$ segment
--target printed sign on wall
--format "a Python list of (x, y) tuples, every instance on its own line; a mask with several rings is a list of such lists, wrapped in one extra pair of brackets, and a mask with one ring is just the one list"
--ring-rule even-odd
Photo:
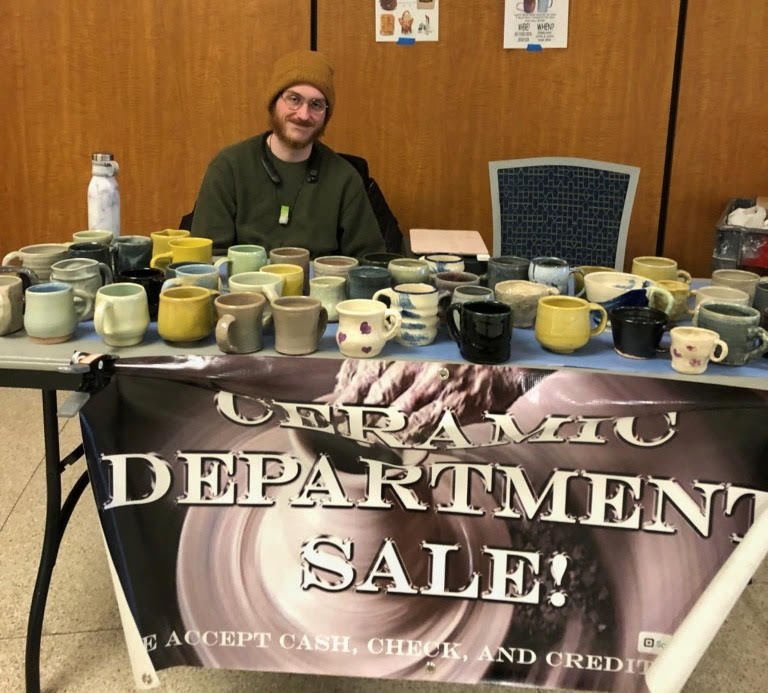
[(505, 0), (504, 27), (504, 49), (515, 49), (539, 50), (547, 48), (567, 48), (568, 30), (569, 0)]
[(439, 9), (439, 0), (374, 0), (375, 10), (375, 35), (377, 41), (382, 42), (411, 43), (417, 41), (438, 41)]

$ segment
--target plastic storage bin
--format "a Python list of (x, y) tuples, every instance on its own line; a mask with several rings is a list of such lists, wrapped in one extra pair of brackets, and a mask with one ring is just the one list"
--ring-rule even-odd
[(768, 275), (768, 229), (751, 228), (728, 224), (727, 220), (728, 216), (734, 209), (753, 207), (756, 203), (755, 198), (733, 198), (727, 205), (716, 226), (716, 233), (712, 259), (712, 269), (733, 268), (743, 269), (755, 272), (761, 275)]

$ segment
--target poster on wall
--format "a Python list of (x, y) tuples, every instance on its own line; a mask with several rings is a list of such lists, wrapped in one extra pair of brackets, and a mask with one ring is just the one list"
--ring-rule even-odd
[(642, 693), (648, 668), (766, 504), (765, 454), (768, 449), (768, 392), (643, 377), (437, 362), (192, 356), (121, 360), (109, 386), (89, 399), (81, 416), (90, 477), (107, 545), (137, 687), (157, 684), (156, 670), (178, 665), (314, 674), (472, 683), (513, 683), (539, 687)]
[(377, 42), (411, 43), (425, 41), (438, 41), (439, 9), (439, 0), (374, 0), (375, 10), (375, 34)]
[(540, 50), (550, 48), (567, 48), (568, 30), (569, 0), (505, 0), (504, 25), (504, 49)]

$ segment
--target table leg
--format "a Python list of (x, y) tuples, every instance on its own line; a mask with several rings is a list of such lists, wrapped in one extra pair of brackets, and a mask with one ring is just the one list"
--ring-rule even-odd
[[(26, 641), (25, 664), (26, 687), (27, 693), (40, 693), (40, 673), (39, 669), (42, 628), (46, 603), (53, 570), (65, 528), (78, 500), (88, 483), (87, 471), (82, 474), (68, 495), (63, 507), (61, 503), (61, 474), (65, 465), (60, 461), (56, 390), (42, 390), (43, 421), (45, 450), (46, 480), (46, 515), (43, 545), (29, 616)], [(71, 463), (77, 457), (69, 456), (66, 462)]]

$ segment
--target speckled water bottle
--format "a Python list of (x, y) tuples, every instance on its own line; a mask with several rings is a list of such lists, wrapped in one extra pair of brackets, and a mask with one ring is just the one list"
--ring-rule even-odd
[(116, 177), (119, 170), (119, 165), (114, 159), (113, 154), (105, 152), (94, 152), (92, 156), (92, 176), (88, 188), (87, 200), (88, 204), (88, 228), (94, 230), (110, 230), (116, 238), (120, 233), (120, 197), (118, 183)]

